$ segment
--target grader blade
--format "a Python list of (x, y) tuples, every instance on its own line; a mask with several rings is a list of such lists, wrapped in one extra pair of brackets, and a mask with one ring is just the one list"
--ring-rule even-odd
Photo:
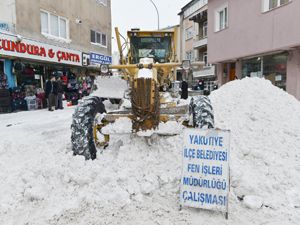
[(143, 130), (149, 130), (157, 128), (159, 121), (159, 113), (160, 115), (159, 107), (160, 103), (159, 98), (159, 92), (158, 87), (154, 79), (142, 78), (137, 78), (132, 81), (132, 91), (131, 95), (132, 101), (132, 107), (133, 121), (132, 126), (134, 133)]

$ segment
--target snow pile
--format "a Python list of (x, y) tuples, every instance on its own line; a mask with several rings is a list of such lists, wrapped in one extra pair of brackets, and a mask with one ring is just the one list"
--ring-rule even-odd
[(233, 193), (241, 198), (248, 195), (254, 195), (261, 198), (264, 205), (273, 209), (288, 210), (292, 210), (300, 207), (299, 194), (300, 184), (300, 103), (292, 96), (272, 85), (269, 81), (257, 78), (247, 78), (242, 80), (229, 83), (217, 91), (212, 93), (211, 98), (215, 113), (216, 127), (231, 130), (231, 184), (233, 188)]
[(169, 121), (165, 123), (160, 123), (157, 131), (155, 132), (162, 135), (169, 135), (176, 134), (180, 134), (183, 128), (183, 125), (180, 124), (175, 121)]
[(128, 88), (128, 86), (127, 81), (124, 80), (117, 76), (109, 76), (105, 77), (101, 76), (98, 76), (95, 81), (96, 87), (97, 85), (97, 90), (92, 93), (92, 95), (101, 97), (106, 98), (113, 98), (120, 99), (124, 97), (124, 93)]
[[(128, 134), (111, 136), (110, 146), (93, 161), (85, 161), (83, 157), (74, 157), (70, 151), (70, 125), (73, 108), (51, 113), (46, 111), (25, 112), (0, 116), (0, 224), (12, 225), (17, 224), (62, 224), (143, 224), (147, 225), (162, 224), (190, 225), (207, 224), (227, 224), (222, 213), (184, 208), (179, 211), (179, 192), (182, 160), (181, 153), (182, 139), (181, 135), (153, 139), (150, 146), (146, 139)], [(211, 97), (215, 113), (217, 127), (231, 130), (231, 176), (232, 186), (230, 195), (228, 224), (298, 224), (300, 219), (299, 213), (300, 167), (299, 159), (300, 139), (300, 109), (299, 102), (289, 95), (273, 86), (269, 82), (259, 79), (244, 79), (245, 80), (231, 82), (213, 93)], [(131, 127), (127, 121), (121, 119), (114, 129)], [(180, 126), (171, 121), (162, 129)]]
[(120, 118), (115, 121), (115, 123), (108, 124), (107, 126), (103, 127), (101, 131), (102, 131), (103, 134), (114, 134), (127, 133), (131, 133), (132, 129), (132, 123), (130, 119), (126, 117), (122, 118)]

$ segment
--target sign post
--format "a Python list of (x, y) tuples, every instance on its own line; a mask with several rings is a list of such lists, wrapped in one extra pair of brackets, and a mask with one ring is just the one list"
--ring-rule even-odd
[(213, 129), (186, 129), (184, 133), (183, 160), (180, 199), (182, 205), (185, 206), (225, 212), (226, 214), (226, 218), (228, 218), (228, 197), (230, 184), (229, 183), (229, 161), (230, 139), (230, 131), (217, 130)]

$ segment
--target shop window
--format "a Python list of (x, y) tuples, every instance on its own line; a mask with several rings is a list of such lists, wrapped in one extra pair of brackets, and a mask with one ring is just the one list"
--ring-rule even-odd
[(61, 39), (68, 39), (68, 32), (69, 34), (68, 27), (68, 20), (64, 18), (50, 13), (45, 11), (41, 11), (41, 33), (44, 35), (53, 37)]
[(4, 73), (4, 61), (0, 60), (0, 73)]
[(287, 63), (287, 54), (282, 53), (284, 54), (279, 54), (266, 56), (255, 58), (244, 60), (242, 62), (242, 76), (244, 77), (248, 76), (249, 77), (264, 77), (264, 78), (269, 80), (276, 86), (285, 90), (286, 90), (286, 85)]
[(263, 2), (263, 12), (269, 11), (270, 10), (281, 6), (290, 2), (292, 0), (262, 0)]
[(215, 32), (220, 31), (228, 27), (228, 6), (226, 5), (220, 8), (215, 11)]
[(287, 63), (287, 54), (280, 54), (276, 55), (272, 55), (263, 57), (263, 74), (265, 78), (269, 80), (276, 86), (285, 90), (286, 90), (286, 83)]
[(107, 38), (106, 34), (101, 33), (93, 30), (91, 30), (91, 43), (99, 45), (103, 47), (106, 47), (107, 45)]
[(247, 59), (242, 61), (242, 77), (262, 77), (262, 58), (260, 57), (254, 57), (256, 58)]

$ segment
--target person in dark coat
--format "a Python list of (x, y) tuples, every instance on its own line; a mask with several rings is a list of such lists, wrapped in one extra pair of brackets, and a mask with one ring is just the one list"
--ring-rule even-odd
[(181, 99), (187, 99), (188, 97), (188, 84), (184, 79), (181, 83)]
[(58, 77), (56, 83), (57, 81), (57, 94), (56, 109), (63, 109), (63, 102), (62, 104), (63, 96), (63, 80), (62, 82), (61, 77)]
[(199, 80), (198, 83), (199, 90), (204, 90), (205, 86), (204, 84), (204, 80)]
[(56, 97), (58, 92), (57, 91), (57, 84), (55, 80), (55, 76), (51, 76), (50, 78), (51, 79), (46, 82), (45, 95), (48, 101), (48, 110), (50, 111), (54, 111), (56, 106)]

